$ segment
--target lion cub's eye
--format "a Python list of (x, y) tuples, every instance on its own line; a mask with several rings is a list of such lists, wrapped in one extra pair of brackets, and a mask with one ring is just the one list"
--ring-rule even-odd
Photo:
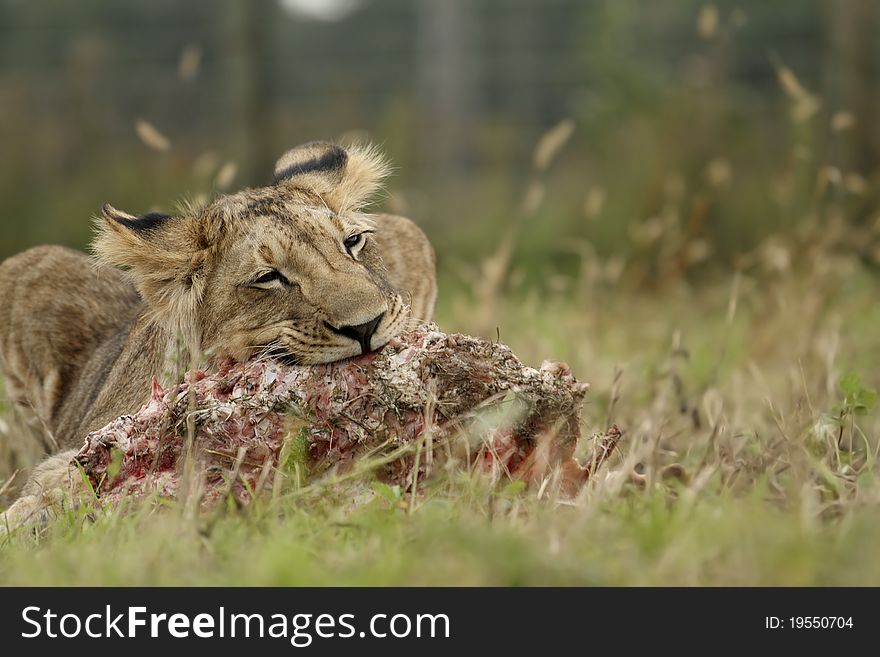
[(358, 251), (362, 248), (366, 238), (366, 234), (374, 231), (363, 231), (363, 232), (354, 234), (348, 237), (343, 241), (343, 245), (351, 256), (354, 257)]
[(277, 270), (270, 270), (261, 275), (257, 278), (251, 281), (250, 286), (265, 289), (290, 284), (289, 280)]
[(343, 243), (346, 249), (350, 251), (360, 244), (363, 239), (363, 233), (359, 233), (351, 236), (345, 239)]

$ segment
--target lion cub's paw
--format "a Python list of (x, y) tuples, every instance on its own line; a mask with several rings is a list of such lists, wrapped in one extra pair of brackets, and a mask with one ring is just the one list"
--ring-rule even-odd
[(39, 495), (28, 495), (20, 497), (4, 513), (0, 514), (0, 536), (26, 526), (41, 526), (47, 524), (63, 508), (64, 500), (64, 494), (59, 488)]
[(44, 526), (69, 504), (77, 505), (88, 492), (73, 460), (77, 450), (69, 450), (50, 457), (38, 465), (24, 487), (20, 496), (4, 513), (0, 514), (0, 535), (24, 526)]

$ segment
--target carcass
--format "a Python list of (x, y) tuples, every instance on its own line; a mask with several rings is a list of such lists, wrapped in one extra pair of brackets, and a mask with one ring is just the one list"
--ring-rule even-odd
[(212, 370), (189, 372), (182, 383), (165, 390), (154, 383), (150, 401), (133, 415), (120, 417), (87, 436), (76, 460), (101, 505), (118, 506), (121, 502), (152, 496), (175, 499), (186, 487), (183, 464), (188, 458), (199, 477), (199, 503), (204, 509), (226, 499), (242, 505), (278, 483), (278, 476), (324, 477), (350, 469), (360, 459), (381, 456), (374, 473), (380, 480), (406, 488), (430, 479), (432, 466), (454, 457), (463, 465), (534, 484), (555, 475), (564, 490), (574, 492), (613, 450), (621, 434), (616, 428), (595, 437), (591, 458), (583, 465), (572, 457), (581, 427), (580, 408), (589, 386), (576, 380), (565, 364), (545, 362), (539, 369), (524, 366), (505, 345), (459, 334), (445, 334), (433, 325), (424, 325), (371, 354), (323, 366), (290, 366), (273, 359), (257, 359), (242, 363), (219, 361)]

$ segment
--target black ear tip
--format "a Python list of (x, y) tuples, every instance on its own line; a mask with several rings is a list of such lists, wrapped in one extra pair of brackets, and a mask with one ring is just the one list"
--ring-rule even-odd
[(317, 172), (334, 177), (341, 176), (348, 159), (348, 152), (342, 147), (333, 143), (316, 141), (301, 145), (285, 153), (276, 164), (273, 181), (274, 184), (301, 174)]
[(137, 217), (134, 219), (126, 221), (126, 225), (139, 232), (147, 231), (151, 231), (161, 226), (167, 221), (171, 219), (171, 216), (160, 213), (149, 213)]
[(106, 202), (101, 209), (102, 216), (107, 220), (111, 220), (127, 228), (137, 232), (150, 231), (155, 229), (173, 217), (159, 213), (150, 213), (138, 216), (129, 215), (120, 211)]

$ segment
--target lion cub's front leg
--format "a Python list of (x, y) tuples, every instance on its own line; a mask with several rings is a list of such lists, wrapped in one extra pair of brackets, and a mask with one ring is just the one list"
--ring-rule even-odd
[(78, 450), (67, 450), (46, 459), (35, 468), (19, 497), (7, 511), (0, 515), (0, 533), (10, 532), (19, 527), (35, 524), (43, 524), (62, 510), (67, 505), (75, 505), (87, 498), (89, 491), (73, 459)]

